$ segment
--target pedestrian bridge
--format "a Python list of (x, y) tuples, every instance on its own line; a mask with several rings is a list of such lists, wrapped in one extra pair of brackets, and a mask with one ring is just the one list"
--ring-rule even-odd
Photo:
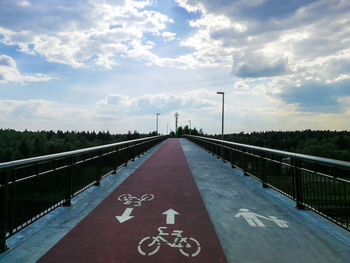
[(348, 163), (316, 157), (301, 155), (193, 136), (180, 139), (170, 139), (160, 136), (106, 146), (24, 160), (0, 165), (1, 184), (0, 188), (1, 202), (1, 244), (3, 252), (0, 256), (0, 262), (209, 262), (350, 262), (350, 188), (348, 178)]

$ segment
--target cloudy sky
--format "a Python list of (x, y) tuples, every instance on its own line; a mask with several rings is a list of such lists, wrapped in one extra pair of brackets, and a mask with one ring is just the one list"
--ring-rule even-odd
[(179, 111), (179, 125), (186, 125), (192, 120), (192, 125), (209, 133), (221, 133), (221, 95), (216, 95), (217, 91), (225, 91), (225, 132), (315, 129), (350, 130), (350, 0), (344, 0), (160, 0), (0, 0), (0, 128), (39, 130), (108, 130), (113, 133), (132, 131), (148, 132), (155, 129), (157, 111), (161, 114), (159, 118), (160, 132), (166, 133), (167, 127), (174, 130), (174, 112)]

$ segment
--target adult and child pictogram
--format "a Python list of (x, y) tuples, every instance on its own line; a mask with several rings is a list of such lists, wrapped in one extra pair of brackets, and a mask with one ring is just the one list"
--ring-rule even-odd
[(237, 218), (241, 217), (245, 219), (248, 224), (253, 227), (265, 227), (265, 225), (260, 219), (266, 220), (275, 223), (278, 227), (283, 228), (288, 228), (288, 222), (284, 220), (280, 219), (275, 216), (268, 216), (268, 217), (252, 212), (248, 209), (244, 208), (241, 208), (237, 214), (234, 216)]

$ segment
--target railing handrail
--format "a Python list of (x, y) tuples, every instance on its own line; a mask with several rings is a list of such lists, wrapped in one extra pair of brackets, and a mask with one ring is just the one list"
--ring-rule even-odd
[(208, 140), (228, 144), (243, 147), (250, 149), (276, 154), (285, 156), (298, 159), (302, 159), (307, 160), (313, 162), (319, 162), (334, 166), (340, 166), (350, 170), (350, 162), (344, 161), (328, 158), (322, 157), (303, 154), (296, 153), (268, 148), (250, 145), (244, 144), (228, 141), (200, 136), (190, 135), (184, 135), (190, 137), (191, 137)]
[(64, 152), (34, 157), (24, 159), (16, 160), (8, 162), (0, 163), (0, 169), (9, 168), (16, 166), (24, 165), (33, 163), (40, 162), (52, 159), (56, 159), (80, 154), (85, 153), (91, 152), (108, 148), (125, 144), (131, 143), (148, 140), (163, 137), (167, 135), (160, 135), (158, 136), (154, 136), (136, 139), (109, 144), (97, 146), (90, 147), (81, 149)]

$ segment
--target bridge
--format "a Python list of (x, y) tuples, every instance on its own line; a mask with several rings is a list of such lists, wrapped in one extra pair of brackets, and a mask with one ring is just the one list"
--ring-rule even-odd
[(286, 152), (195, 136), (178, 139), (173, 139), (166, 136), (157, 136), (147, 138), (0, 164), (0, 262), (191, 262), (350, 262), (350, 163), (341, 161)]

